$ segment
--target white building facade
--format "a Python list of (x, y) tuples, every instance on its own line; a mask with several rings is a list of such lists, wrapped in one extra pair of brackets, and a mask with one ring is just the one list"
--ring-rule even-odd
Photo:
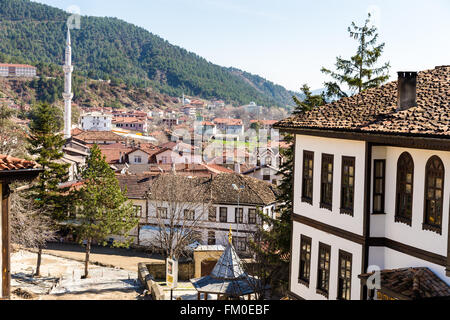
[(112, 131), (112, 123), (113, 115), (99, 112), (92, 112), (90, 113), (86, 113), (80, 116), (80, 125), (82, 130), (91, 131)]
[[(343, 99), (315, 110), (279, 122), (276, 127), (295, 135), (295, 162), (294, 167), (292, 252), (289, 289), (291, 297), (299, 299), (329, 300), (340, 299), (350, 300), (367, 299), (416, 299), (442, 296), (442, 290), (432, 290), (426, 295), (410, 283), (411, 289), (396, 290), (395, 280), (376, 282), (377, 277), (386, 273), (401, 275), (406, 270), (428, 269), (440, 286), (450, 290), (450, 243), (449, 235), (450, 189), (450, 132), (441, 128), (450, 122), (440, 116), (450, 110), (450, 68), (446, 66), (418, 73), (406, 72), (399, 73), (399, 80), (374, 89), (370, 89), (357, 96)], [(417, 272), (417, 283), (426, 283)]]
[(30, 65), (16, 64), (1, 64), (0, 62), (0, 77), (35, 77), (36, 75), (36, 67), (30, 66)]

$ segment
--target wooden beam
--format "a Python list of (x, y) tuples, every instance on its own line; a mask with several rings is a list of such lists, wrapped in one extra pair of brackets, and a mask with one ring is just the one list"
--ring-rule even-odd
[(2, 244), (1, 248), (2, 252), (2, 264), (1, 268), (2, 284), (2, 297), (5, 299), (10, 299), (10, 240), (10, 217), (9, 212), (10, 204), (9, 200), (10, 190), (8, 184), (3, 184), (2, 191), (2, 213), (1, 211), (2, 219), (1, 218), (2, 223), (1, 227), (2, 233)]

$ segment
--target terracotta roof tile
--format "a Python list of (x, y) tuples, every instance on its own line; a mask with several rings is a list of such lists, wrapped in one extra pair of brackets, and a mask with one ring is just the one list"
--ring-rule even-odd
[(276, 128), (325, 129), (338, 131), (342, 130), (357, 132), (389, 133), (393, 134), (434, 135), (450, 137), (450, 66), (441, 66), (434, 69), (419, 72), (417, 76), (417, 106), (401, 111), (397, 111), (397, 80), (379, 87), (370, 89), (351, 97), (347, 97), (321, 107), (317, 107), (310, 111), (290, 117), (277, 123)]
[(0, 171), (11, 171), (15, 170), (32, 169), (38, 168), (38, 164), (36, 162), (32, 161), (28, 161), (26, 160), (0, 154)]
[(127, 140), (123, 137), (111, 131), (84, 131), (76, 136), (77, 139), (85, 141), (95, 140), (99, 140), (112, 141), (110, 140), (117, 141), (123, 141)]
[(116, 175), (120, 186), (123, 191), (127, 187), (127, 197), (135, 199), (146, 199), (146, 194), (150, 187), (152, 178), (152, 176), (139, 174), (140, 175)]
[[(381, 290), (386, 289), (399, 295), (400, 298), (407, 299), (442, 298), (450, 298), (450, 286), (448, 285), (429, 269), (425, 267), (420, 267), (416, 268), (406, 268), (380, 271)], [(359, 277), (365, 279), (374, 274), (372, 273), (359, 275)]]
[(221, 118), (216, 118), (212, 121), (217, 124), (235, 125), (242, 125), (243, 123), (241, 119), (237, 119)]

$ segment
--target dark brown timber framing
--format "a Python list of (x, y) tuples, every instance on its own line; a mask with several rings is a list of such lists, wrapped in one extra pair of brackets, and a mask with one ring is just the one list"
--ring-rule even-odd
[(350, 140), (355, 140), (371, 142), (374, 145), (384, 145), (420, 149), (426, 149), (446, 151), (450, 151), (450, 138), (442, 138), (442, 136), (427, 134), (393, 134), (369, 132), (363, 132), (333, 129), (334, 130), (303, 128), (290, 128), (280, 127), (275, 125), (274, 128), (286, 133), (304, 135), (330, 138)]
[(319, 230), (356, 243), (365, 246), (366, 244), (368, 248), (373, 247), (386, 247), (399, 252), (445, 267), (447, 263), (447, 257), (414, 247), (386, 238), (380, 238), (370, 237), (366, 239), (365, 237), (330, 225), (325, 224), (309, 218), (295, 214), (293, 214), (293, 219), (294, 221), (314, 228)]
[(1, 239), (1, 248), (2, 262), (1, 269), (2, 285), (0, 298), (5, 299), (10, 299), (11, 280), (10, 269), (10, 216), (9, 212), (10, 208), (10, 191), (9, 184), (15, 181), (30, 181), (36, 178), (43, 170), (41, 169), (22, 169), (18, 170), (6, 170), (0, 171), (0, 182), (2, 185), (2, 195), (1, 193), (2, 208), (0, 213), (2, 218), (0, 227), (2, 232)]
[(2, 263), (1, 267), (2, 287), (2, 292), (1, 296), (5, 299), (10, 299), (10, 229), (9, 206), (10, 202), (9, 201), (10, 190), (8, 184), (3, 184), (2, 189), (2, 194), (1, 201), (2, 199), (1, 221), (2, 247), (1, 245)]
[(296, 214), (293, 214), (293, 220), (300, 223), (314, 228), (337, 236), (356, 243), (363, 245), (365, 240), (364, 236), (359, 235), (339, 228), (329, 225), (307, 217)]
[(443, 256), (424, 250), (401, 243), (390, 239), (384, 238), (369, 238), (369, 246), (374, 247), (386, 247), (399, 252), (430, 262), (438, 265), (445, 266), (447, 261), (447, 257)]

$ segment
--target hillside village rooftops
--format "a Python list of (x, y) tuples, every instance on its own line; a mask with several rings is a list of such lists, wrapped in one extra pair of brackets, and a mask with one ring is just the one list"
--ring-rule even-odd
[(450, 66), (441, 66), (434, 69), (424, 71), (417, 73), (417, 105), (406, 109), (397, 111), (398, 98), (397, 81), (391, 82), (376, 88), (368, 89), (351, 97), (347, 97), (326, 105), (314, 108), (310, 111), (290, 117), (277, 123), (275, 127), (279, 129), (305, 130), (312, 129), (338, 131), (345, 131), (361, 133), (371, 133), (420, 136), (431, 137), (450, 138)]

